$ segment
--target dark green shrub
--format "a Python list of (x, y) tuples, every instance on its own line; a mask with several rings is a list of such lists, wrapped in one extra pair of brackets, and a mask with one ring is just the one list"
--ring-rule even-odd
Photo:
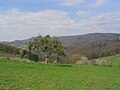
[(24, 58), (27, 58), (32, 61), (38, 62), (39, 61), (38, 56), (38, 55), (31, 53), (29, 53), (25, 55)]

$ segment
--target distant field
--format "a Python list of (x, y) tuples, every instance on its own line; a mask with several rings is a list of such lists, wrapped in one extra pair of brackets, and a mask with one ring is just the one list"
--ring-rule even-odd
[[(49, 64), (45, 65), (40, 63), (28, 62), (12, 61), (4, 58), (2, 59), (1, 57), (0, 62), (0, 90), (120, 90), (120, 67), (111, 67), (95, 66), (91, 65), (67, 65)], [(120, 56), (115, 56), (113, 57), (109, 57), (108, 59), (113, 61), (115, 66), (120, 60)]]

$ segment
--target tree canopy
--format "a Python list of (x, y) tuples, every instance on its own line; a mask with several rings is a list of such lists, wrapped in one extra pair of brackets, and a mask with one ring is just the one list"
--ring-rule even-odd
[[(40, 35), (38, 36), (37, 37), (33, 39), (33, 41), (28, 44), (28, 48), (29, 52), (34, 53), (38, 55), (43, 54), (45, 58), (44, 62), (47, 63), (50, 61), (55, 61), (56, 59), (56, 62), (62, 61), (60, 59), (65, 56), (64, 49), (64, 48), (60, 42), (57, 37), (52, 37), (52, 39), (49, 35), (43, 36)], [(50, 60), (50, 58), (53, 59), (53, 60)], [(54, 56), (54, 59), (53, 58)]]

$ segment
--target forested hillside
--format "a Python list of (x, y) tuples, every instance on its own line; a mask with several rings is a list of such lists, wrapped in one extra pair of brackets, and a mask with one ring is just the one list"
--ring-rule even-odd
[[(77, 56), (79, 60), (83, 56), (89, 59), (90, 61), (90, 59), (94, 59), (108, 56), (115, 55), (120, 53), (120, 34), (104, 33), (93, 33), (91, 34), (80, 35), (74, 36), (66, 36), (58, 37), (59, 41), (61, 42), (65, 49), (65, 52), (67, 56), (66, 59), (67, 57), (67, 62), (69, 62), (72, 57), (72, 60), (74, 60)], [(8, 45), (17, 47), (23, 49), (27, 49), (27, 46), (29, 42), (33, 40), (33, 38), (25, 40), (19, 40), (12, 42), (1, 42)]]
[(5, 53), (17, 55), (21, 53), (19, 51), (20, 49), (19, 48), (11, 46), (9, 46), (5, 44), (0, 43), (0, 52), (4, 52)]
[[(70, 36), (64, 36), (58, 37), (58, 38), (63, 45), (66, 46), (78, 46), (78, 45), (92, 42), (99, 41), (114, 40), (120, 38), (120, 34), (108, 33), (93, 33), (89, 34), (82, 35)], [(34, 39), (32, 38), (24, 40), (18, 40), (11, 42), (1, 42), (8, 45), (10, 45), (15, 46), (21, 48), (26, 48), (26, 44), (27, 44)]]

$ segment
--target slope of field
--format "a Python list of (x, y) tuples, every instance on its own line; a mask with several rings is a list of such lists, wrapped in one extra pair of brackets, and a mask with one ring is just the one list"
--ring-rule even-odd
[(117, 55), (113, 56), (105, 57), (105, 59), (110, 60), (112, 62), (112, 66), (117, 66), (115, 67), (120, 66), (120, 55)]
[(29, 62), (12, 61), (4, 58), (2, 59), (1, 57), (0, 62), (0, 90), (120, 90), (120, 68), (118, 67), (104, 67), (100, 66), (84, 65), (71, 65), (47, 64), (47, 65), (39, 63)]

